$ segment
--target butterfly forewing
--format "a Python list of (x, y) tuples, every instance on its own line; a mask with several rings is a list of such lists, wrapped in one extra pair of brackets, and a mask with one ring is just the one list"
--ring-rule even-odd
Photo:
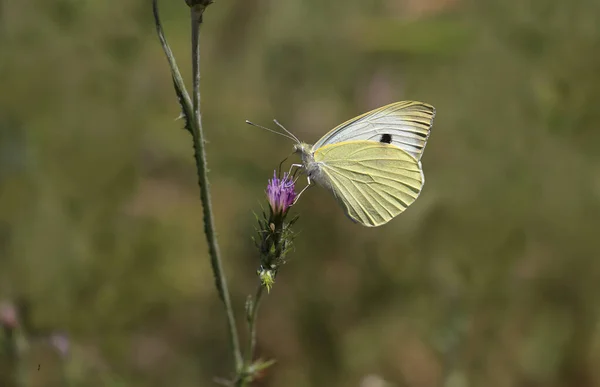
[(323, 177), (327, 179), (326, 185), (344, 208), (346, 213), (351, 219), (364, 225), (372, 227), (382, 225), (401, 213), (417, 199), (424, 183), (424, 178), (419, 161), (404, 150), (393, 145), (370, 141), (359, 140), (335, 143), (318, 148), (314, 153), (315, 162), (319, 163)]
[(428, 104), (415, 101), (401, 101), (371, 111), (347, 121), (333, 129), (319, 140), (312, 148), (314, 152), (323, 146), (347, 141), (364, 140), (392, 144), (402, 149), (419, 161), (428, 139), (435, 114), (435, 108)]

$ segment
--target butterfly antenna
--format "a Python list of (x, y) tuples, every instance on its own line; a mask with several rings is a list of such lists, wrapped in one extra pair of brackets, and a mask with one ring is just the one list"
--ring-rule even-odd
[(285, 137), (293, 141), (298, 142), (297, 138), (289, 136), (289, 135), (276, 131), (272, 129), (267, 128), (263, 126), (259, 125), (253, 123), (248, 120), (245, 121), (245, 122), (250, 125), (260, 128), (261, 128), (268, 131)]
[(293, 138), (297, 143), (301, 143), (299, 139), (290, 131), (288, 130), (280, 123), (275, 119), (274, 118), (273, 122), (277, 125)]

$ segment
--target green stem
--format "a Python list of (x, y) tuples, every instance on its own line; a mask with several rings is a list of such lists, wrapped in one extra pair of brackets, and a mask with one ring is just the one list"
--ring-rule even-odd
[(3, 338), (0, 334), (0, 341), (4, 341), (2, 350), (5, 352), (0, 354), (0, 359), (4, 360), (0, 366), (0, 380), (3, 386), (12, 387), (18, 387), (23, 385), (20, 375), (19, 359), (18, 357), (16, 340), (17, 340), (15, 329), (15, 327), (3, 326)]
[[(153, 13), (155, 21), (155, 25), (160, 42), (169, 64), (174, 84), (178, 97), (181, 96), (180, 104), (186, 120), (192, 121), (192, 106), (191, 101), (184, 84), (182, 76), (176, 63), (175, 58), (166, 40), (162, 27), (159, 16), (157, 0), (153, 0)], [(193, 131), (191, 134), (194, 135)]]
[(252, 304), (252, 308), (250, 318), (248, 323), (249, 337), (248, 345), (247, 350), (245, 362), (246, 362), (246, 366), (250, 366), (252, 364), (256, 343), (256, 319), (258, 307), (259, 307), (263, 292), (263, 288), (262, 284), (259, 284), (257, 290), (254, 300)]
[(236, 372), (241, 373), (243, 369), (243, 364), (233, 310), (231, 303), (225, 275), (223, 270), (215, 231), (207, 173), (204, 136), (201, 122), (199, 81), (200, 75), (199, 64), (200, 60), (199, 39), (199, 31), (202, 20), (202, 14), (208, 2), (202, 6), (198, 5), (191, 7), (192, 30), (193, 88), (193, 102), (191, 101), (172, 52), (165, 38), (159, 16), (157, 0), (153, 0), (153, 11), (156, 29), (163, 49), (169, 63), (175, 90), (181, 106), (186, 123), (186, 129), (190, 131), (193, 139), (194, 153), (196, 164), (204, 219), (205, 233), (208, 244), (211, 264), (218, 293), (220, 298), (224, 304), (226, 311), (230, 337)]
[(226, 311), (233, 354), (235, 363), (235, 367), (238, 374), (243, 368), (243, 362), (240, 349), (233, 309), (221, 260), (215, 230), (207, 172), (207, 166), (204, 135), (201, 119), (200, 102), (200, 42), (199, 35), (202, 16), (205, 6), (201, 5), (191, 6), (192, 54), (193, 94), (193, 129), (194, 153), (198, 175), (201, 200), (203, 208), (205, 232), (208, 244), (212, 268), (215, 278), (215, 283), (220, 297), (224, 304)]

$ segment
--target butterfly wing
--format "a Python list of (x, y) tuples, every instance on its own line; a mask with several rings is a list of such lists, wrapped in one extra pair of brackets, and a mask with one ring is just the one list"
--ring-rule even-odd
[(420, 159), (428, 139), (435, 114), (435, 108), (428, 104), (415, 101), (401, 101), (371, 111), (347, 121), (336, 127), (320, 139), (312, 148), (313, 152), (325, 145), (354, 140), (368, 140), (393, 144), (411, 154), (416, 160)]
[(331, 190), (338, 201), (344, 208), (347, 215), (353, 220), (365, 226), (373, 227), (383, 225), (402, 212), (418, 198), (424, 183), (424, 177), (420, 162), (404, 150), (395, 146), (372, 141), (358, 140), (326, 145), (316, 150), (314, 154), (314, 160), (319, 166), (318, 182)]

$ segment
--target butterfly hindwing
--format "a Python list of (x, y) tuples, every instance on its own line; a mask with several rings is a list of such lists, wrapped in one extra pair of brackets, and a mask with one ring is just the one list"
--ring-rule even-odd
[(326, 179), (325, 186), (331, 190), (350, 218), (363, 225), (372, 227), (382, 225), (401, 213), (418, 198), (424, 182), (424, 178), (420, 163), (406, 151), (394, 145), (372, 141), (357, 140), (331, 144), (320, 147), (314, 153), (314, 161), (320, 164), (321, 179)]
[(371, 111), (347, 121), (336, 127), (320, 139), (313, 147), (313, 152), (322, 146), (341, 142), (359, 140), (368, 140), (391, 144), (403, 149), (419, 161), (428, 139), (435, 114), (435, 108), (428, 104), (415, 101), (400, 101)]

